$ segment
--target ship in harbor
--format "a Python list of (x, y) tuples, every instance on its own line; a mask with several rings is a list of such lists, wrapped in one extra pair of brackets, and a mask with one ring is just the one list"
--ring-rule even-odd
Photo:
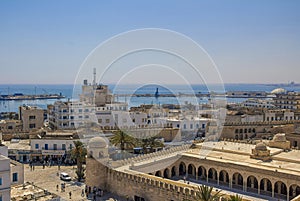
[(15, 101), (22, 100), (34, 100), (51, 99), (61, 99), (66, 97), (61, 94), (62, 93), (58, 94), (46, 94), (30, 95), (26, 95), (22, 93), (16, 93), (12, 95), (0, 95), (0, 101), (10, 101), (17, 100)]

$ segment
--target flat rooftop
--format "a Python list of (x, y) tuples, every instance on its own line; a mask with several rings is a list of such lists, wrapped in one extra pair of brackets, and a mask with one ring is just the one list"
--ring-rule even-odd
[(250, 158), (251, 151), (256, 145), (222, 141), (218, 142), (206, 142), (197, 144), (198, 148), (190, 150), (181, 155), (191, 157), (198, 158), (202, 158), (206, 157), (207, 160), (217, 161), (225, 163), (229, 163), (239, 165), (256, 168), (280, 172), (300, 176), (300, 150), (292, 150), (285, 153), (282, 149), (272, 148), (268, 147), (268, 148), (273, 156), (271, 161), (265, 162), (261, 160)]

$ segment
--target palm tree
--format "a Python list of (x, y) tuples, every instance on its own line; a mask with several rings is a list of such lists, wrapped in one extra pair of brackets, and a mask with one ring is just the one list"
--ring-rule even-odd
[(150, 147), (150, 152), (153, 152), (154, 150), (154, 148), (163, 147), (164, 147), (164, 145), (161, 141), (154, 137), (149, 137), (151, 138), (142, 139), (141, 142), (141, 146), (142, 146), (145, 153), (147, 153), (147, 148)]
[(236, 195), (230, 195), (230, 197), (228, 201), (242, 201), (243, 199), (241, 195), (240, 197), (237, 193)]
[(220, 196), (223, 196), (219, 193), (222, 191), (215, 192), (217, 193), (212, 193), (213, 189), (213, 187), (204, 185), (200, 185), (202, 186), (198, 186), (198, 188), (196, 192), (196, 195), (195, 200), (198, 201), (214, 201), (218, 200)]
[(77, 164), (77, 171), (76, 169), (77, 180), (80, 181), (85, 178), (85, 173), (84, 175), (85, 168), (83, 166), (84, 161), (85, 163), (85, 159), (87, 152), (87, 151), (82, 142), (80, 141), (75, 141), (73, 142), (75, 146), (71, 151), (71, 157), (76, 160)]
[(118, 130), (115, 134), (110, 140), (111, 143), (116, 146), (120, 145), (120, 147), (122, 151), (125, 150), (125, 145), (133, 147), (135, 146), (136, 142), (135, 138), (134, 138), (130, 136), (124, 132), (120, 130)]

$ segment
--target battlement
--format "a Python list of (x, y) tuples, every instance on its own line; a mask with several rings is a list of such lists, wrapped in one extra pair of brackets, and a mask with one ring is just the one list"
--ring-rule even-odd
[(283, 120), (285, 121), (272, 121), (256, 122), (225, 122), (224, 126), (245, 126), (254, 125), (258, 126), (269, 125), (284, 125), (289, 124), (300, 123), (300, 120), (285, 120), (287, 121)]

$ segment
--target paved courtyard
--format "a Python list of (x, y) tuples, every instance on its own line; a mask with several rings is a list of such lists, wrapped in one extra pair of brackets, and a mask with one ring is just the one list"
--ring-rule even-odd
[[(50, 192), (58, 195), (64, 200), (80, 201), (89, 200), (93, 200), (91, 195), (90, 198), (86, 198), (86, 195), (82, 196), (81, 194), (83, 189), (85, 189), (85, 184), (80, 182), (76, 182), (75, 175), (76, 166), (61, 166), (59, 171), (57, 166), (45, 167), (45, 169), (41, 166), (35, 166), (34, 170), (31, 172), (29, 165), (25, 164), (24, 167), (24, 172), (25, 182), (33, 182), (37, 186), (46, 189)], [(120, 201), (127, 200), (111, 194), (104, 193), (104, 197), (97, 197), (97, 201), (112, 200), (116, 200)], [(66, 172), (72, 177), (72, 181), (68, 182), (61, 181), (58, 175), (56, 175), (60, 172)], [(61, 191), (61, 183), (65, 183), (66, 187), (64, 192)], [(73, 193), (72, 194), (71, 199), (69, 196), (69, 192)], [(60, 187), (57, 191), (57, 184)]]

